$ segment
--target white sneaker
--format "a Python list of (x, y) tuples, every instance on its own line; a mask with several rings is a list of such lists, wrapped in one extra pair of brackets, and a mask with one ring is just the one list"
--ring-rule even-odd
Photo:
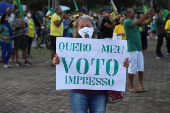
[(12, 66), (8, 64), (7, 66), (10, 68), (12, 68)]
[(4, 68), (8, 68), (8, 65), (4, 65)]

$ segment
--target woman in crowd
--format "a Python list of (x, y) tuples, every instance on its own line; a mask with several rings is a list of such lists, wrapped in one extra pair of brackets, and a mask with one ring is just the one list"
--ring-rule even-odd
[(8, 62), (11, 56), (12, 52), (12, 42), (10, 38), (11, 37), (15, 36), (13, 34), (13, 33), (12, 29), (9, 23), (8, 24), (9, 18), (8, 14), (4, 14), (1, 18), (0, 33), (0, 43), (2, 51), (2, 59), (4, 64), (4, 68), (8, 68), (12, 66), (8, 64)]
[(125, 31), (124, 30), (123, 23), (125, 19), (123, 16), (120, 16), (117, 21), (121, 24), (116, 25), (114, 31), (115, 34), (116, 32), (119, 37), (121, 35), (122, 36), (122, 40), (126, 40)]
[(153, 17), (152, 28), (152, 38), (155, 39), (156, 35), (156, 29), (155, 20), (155, 16)]
[[(105, 113), (106, 109), (107, 98), (106, 92), (108, 91), (102, 90), (80, 90), (82, 89), (77, 90), (73, 89), (75, 90), (71, 90), (71, 97), (70, 95), (71, 106), (73, 113), (87, 113), (88, 109), (90, 110), (90, 113)], [(94, 24), (92, 20), (91, 20), (89, 16), (84, 15), (80, 17), (79, 18), (76, 24), (75, 34), (75, 38), (80, 38), (85, 36), (83, 36), (78, 33), (82, 31), (81, 30), (87, 29), (87, 28), (94, 31)], [(56, 55), (55, 56), (53, 59), (53, 63), (56, 67), (56, 64), (59, 64), (59, 57), (60, 56)], [(128, 58), (127, 58), (124, 63), (124, 66), (127, 67), (128, 67)], [(93, 31), (93, 35), (91, 34), (88, 35), (91, 36), (91, 35), (93, 36), (88, 38), (94, 38), (95, 35)]]
[(63, 22), (64, 28), (63, 37), (72, 37), (72, 30), (69, 25), (70, 21), (71, 23), (70, 15), (71, 17), (71, 13), (68, 9), (66, 12), (66, 15), (64, 19), (63, 18)]
[(27, 25), (26, 29), (25, 27), (26, 31), (26, 38), (27, 50), (27, 54), (28, 58), (33, 56), (30, 55), (31, 47), (34, 37), (36, 36), (36, 29), (35, 24), (32, 18), (31, 19), (31, 15), (30, 11), (24, 11), (26, 12), (26, 16), (24, 20)]

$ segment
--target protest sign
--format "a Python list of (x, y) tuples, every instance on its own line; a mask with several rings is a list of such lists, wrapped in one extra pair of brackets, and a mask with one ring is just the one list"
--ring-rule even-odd
[(125, 40), (121, 40), (117, 41), (100, 39), (96, 39), (76, 38), (71, 38), (57, 37), (56, 46), (56, 52), (59, 57), (60, 61), (60, 64), (56, 66), (56, 88), (57, 90), (66, 89), (81, 89), (102, 90), (106, 90), (125, 91), (126, 77), (126, 69), (123, 65), (125, 60), (127, 56), (127, 41)]

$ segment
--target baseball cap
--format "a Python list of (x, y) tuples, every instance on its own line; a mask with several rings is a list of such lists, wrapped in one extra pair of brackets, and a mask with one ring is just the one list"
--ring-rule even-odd
[(109, 10), (105, 10), (102, 12), (106, 13), (104, 12), (111, 13), (111, 11)]
[(81, 10), (82, 13), (85, 13), (85, 9), (83, 7)]

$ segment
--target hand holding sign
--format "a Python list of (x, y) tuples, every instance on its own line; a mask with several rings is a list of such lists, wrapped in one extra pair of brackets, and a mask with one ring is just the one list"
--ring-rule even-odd
[(60, 63), (59, 56), (56, 54), (54, 57), (52, 62), (56, 68), (56, 65)]
[(64, 89), (80, 89), (101, 90), (106, 90), (125, 91), (126, 72), (126, 68), (123, 66), (128, 67), (128, 58), (126, 58), (127, 54), (127, 41), (123, 40), (118, 41), (108, 40), (102, 40), (94, 39), (94, 40), (83, 38), (71, 38), (57, 37), (56, 51), (57, 55), (53, 58), (53, 61), (54, 65), (58, 64), (60, 64), (56, 66), (56, 88), (57, 90)]

